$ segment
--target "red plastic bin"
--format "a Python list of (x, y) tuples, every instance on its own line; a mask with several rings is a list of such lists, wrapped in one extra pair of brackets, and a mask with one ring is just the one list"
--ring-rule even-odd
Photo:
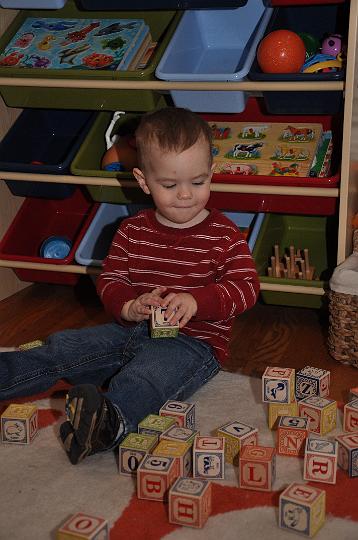
[[(261, 122), (272, 123), (277, 122), (298, 123), (321, 123), (324, 130), (332, 130), (333, 137), (332, 176), (323, 178), (307, 177), (282, 177), (263, 175), (246, 175), (214, 174), (212, 183), (261, 185), (301, 187), (317, 187), (329, 189), (338, 187), (340, 179), (340, 170), (339, 165), (340, 161), (342, 124), (340, 115), (271, 115), (266, 112), (263, 99), (251, 97), (248, 101), (244, 112), (235, 114), (201, 114), (203, 118), (209, 122)], [(209, 206), (228, 210), (258, 212), (272, 212), (296, 214), (321, 215), (331, 215), (335, 213), (338, 198), (333, 197), (288, 195), (276, 195), (216, 192), (212, 191), (209, 202)]]
[[(98, 204), (94, 204), (86, 192), (78, 187), (70, 198), (59, 200), (46, 200), (38, 198), (26, 198), (17, 213), (0, 243), (0, 258), (7, 260), (52, 264), (59, 266), (73, 264), (75, 257), (75, 253), (84, 235), (98, 208)], [(79, 278), (79, 274), (40, 270), (15, 268), (14, 271), (20, 280), (31, 282), (42, 282), (72, 285), (76, 284)], [(44, 240), (51, 236), (65, 236), (73, 243), (69, 255), (62, 259), (52, 259), (44, 258), (39, 255), (41, 246)]]

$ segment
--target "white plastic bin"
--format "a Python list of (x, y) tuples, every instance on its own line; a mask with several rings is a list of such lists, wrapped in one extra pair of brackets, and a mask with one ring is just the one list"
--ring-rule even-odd
[[(175, 32), (156, 69), (156, 76), (161, 79), (173, 81), (240, 81), (246, 76), (250, 69), (256, 53), (257, 46), (264, 33), (272, 13), (272, 9), (264, 6), (263, 0), (250, 0), (246, 6), (234, 9), (202, 10), (186, 10)], [(196, 112), (222, 112), (231, 113), (244, 111), (246, 101), (246, 93), (241, 91), (205, 91), (175, 90), (170, 92), (176, 106), (187, 107)]]

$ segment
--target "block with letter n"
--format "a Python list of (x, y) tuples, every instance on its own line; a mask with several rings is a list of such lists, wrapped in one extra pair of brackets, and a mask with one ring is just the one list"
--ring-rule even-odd
[(170, 489), (169, 494), (169, 522), (175, 524), (198, 528), (203, 527), (207, 520), (211, 512), (211, 482), (203, 479), (199, 479), (179, 477)]
[(294, 456), (303, 456), (304, 452), (306, 439), (308, 435), (309, 427), (309, 419), (302, 416), (281, 416), (279, 419), (277, 433), (277, 452), (279, 455)]
[(279, 500), (279, 527), (283, 529), (300, 533), (308, 537), (313, 537), (323, 525), (325, 520), (326, 506), (326, 494), (324, 490), (305, 484), (293, 482), (281, 493)]

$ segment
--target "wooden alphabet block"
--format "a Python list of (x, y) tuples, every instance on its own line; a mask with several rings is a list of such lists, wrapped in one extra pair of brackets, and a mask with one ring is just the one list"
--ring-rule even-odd
[(239, 464), (240, 468), (239, 481), (240, 488), (262, 491), (271, 491), (276, 475), (276, 452), (274, 447), (254, 446), (248, 445), (243, 447), (240, 455)]
[(165, 319), (166, 308), (159, 307), (155, 308), (152, 305), (151, 309), (150, 324), (150, 334), (152, 338), (175, 337), (179, 334), (179, 322), (175, 325), (170, 325), (170, 319)]
[(6, 409), (1, 416), (1, 439), (3, 443), (30, 444), (38, 433), (38, 411), (36, 406), (32, 404), (10, 404)]
[(324, 398), (317, 396), (310, 396), (298, 402), (300, 416), (304, 416), (310, 419), (309, 427), (309, 431), (320, 435), (324, 435), (332, 430), (336, 427), (337, 415), (337, 403), (335, 400)]
[(176, 425), (175, 419), (171, 417), (167, 417), (154, 414), (150, 414), (142, 420), (138, 425), (138, 433), (150, 435), (156, 435), (158, 441), (160, 436), (160, 435), (170, 427)]
[(291, 368), (267, 367), (262, 377), (262, 401), (268, 403), (290, 403), (295, 400), (295, 370)]
[(271, 430), (277, 429), (278, 419), (281, 416), (298, 416), (298, 405), (296, 400), (292, 402), (287, 404), (275, 403), (268, 403), (268, 425)]
[(238, 421), (234, 421), (226, 424), (217, 429), (216, 436), (225, 438), (225, 459), (227, 463), (238, 464), (239, 455), (243, 446), (248, 445), (257, 445), (258, 441), (258, 429)]
[(76, 513), (68, 520), (65, 523), (57, 532), (57, 540), (109, 540), (108, 523), (105, 519), (88, 515), (83, 513)]
[(225, 440), (223, 437), (197, 436), (194, 441), (193, 450), (193, 478), (202, 478), (211, 480), (216, 479), (225, 479)]
[(343, 430), (347, 432), (358, 432), (358, 399), (355, 399), (344, 405), (344, 409), (343, 424)]
[(353, 387), (355, 388), (350, 388), (349, 399), (349, 401), (351, 401), (355, 399), (358, 399), (358, 387)]
[(189, 443), (179, 441), (169, 440), (161, 440), (154, 450), (152, 451), (152, 455), (156, 456), (167, 457), (171, 457), (175, 459), (178, 463), (179, 471), (179, 476), (190, 476), (192, 469), (192, 445)]
[(166, 501), (169, 489), (179, 475), (178, 463), (174, 458), (149, 455), (147, 455), (140, 463), (137, 470), (137, 495), (139, 499), (147, 499), (159, 501)]
[(211, 482), (201, 479), (185, 478), (179, 477), (170, 489), (169, 494), (169, 522), (175, 524), (198, 528), (202, 528), (206, 522), (211, 512)]
[(304, 454), (305, 444), (308, 433), (309, 419), (301, 416), (281, 416), (278, 421), (277, 442), (277, 452), (279, 455), (292, 456), (303, 456)]
[(119, 473), (123, 475), (135, 475), (138, 467), (143, 458), (154, 449), (157, 443), (157, 435), (147, 435), (140, 433), (129, 433), (119, 446)]
[(326, 370), (310, 366), (306, 366), (296, 373), (296, 380), (295, 391), (296, 399), (300, 400), (312, 395), (316, 395), (322, 397), (328, 397), (330, 384), (330, 372)]
[(169, 400), (159, 409), (159, 415), (173, 417), (178, 425), (191, 429), (195, 430), (195, 404), (183, 402), (179, 401)]
[(306, 440), (304, 463), (304, 472), (303, 476), (305, 480), (334, 484), (336, 483), (336, 475), (338, 459), (338, 443), (335, 441), (331, 441), (311, 434)]
[(309, 485), (292, 482), (281, 494), (279, 500), (279, 527), (288, 530), (298, 532), (309, 537), (313, 537), (323, 525), (325, 520), (326, 502), (326, 494), (324, 490)]
[(173, 425), (161, 434), (159, 438), (161, 440), (171, 440), (184, 442), (193, 445), (195, 437), (199, 434), (198, 430), (195, 430), (184, 427)]
[(336, 440), (338, 443), (338, 466), (348, 473), (350, 477), (358, 477), (358, 433), (352, 433), (350, 434), (344, 434), (336, 436)]

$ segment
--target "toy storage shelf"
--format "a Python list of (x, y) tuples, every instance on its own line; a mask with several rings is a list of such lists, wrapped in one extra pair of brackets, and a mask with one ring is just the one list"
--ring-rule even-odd
[[(27, 87), (52, 88), (76, 88), (142, 90), (155, 90), (166, 93), (170, 90), (193, 90), (265, 92), (278, 91), (292, 92), (303, 91), (333, 92), (338, 91), (344, 93), (344, 119), (342, 149), (341, 179), (339, 188), (326, 189), (317, 187), (299, 187), (217, 183), (212, 186), (212, 191), (231, 193), (255, 193), (275, 195), (292, 195), (312, 197), (331, 197), (339, 200), (339, 217), (337, 263), (342, 262), (351, 251), (351, 217), (358, 209), (358, 167), (355, 167), (353, 145), (351, 150), (353, 103), (356, 80), (355, 75), (358, 15), (358, 2), (352, 0), (350, 4), (350, 13), (346, 73), (345, 81), (295, 81), (270, 81), (266, 82), (245, 80), (237, 82), (185, 82), (152, 80), (146, 81), (124, 80), (79, 80), (20, 77), (0, 77), (0, 86), (22, 86), (25, 92)], [(135, 182), (130, 180), (120, 182), (116, 179), (66, 175), (28, 174), (14, 172), (0, 172), (0, 179), (9, 180), (66, 183), (92, 185), (132, 187)], [(0, 260), (0, 268), (29, 268), (37, 270), (61, 271), (79, 274), (98, 274), (99, 268), (74, 264), (60, 267), (56, 265), (8, 260)], [(261, 290), (314, 295), (322, 295), (326, 292), (321, 288), (267, 283), (261, 283)], [(0, 22), (3, 30), (9, 22), (14, 13), (0, 9)], [(0, 200), (0, 211), (8, 205), (12, 197), (10, 193), (7, 198)], [(4, 135), (4, 130), (0, 127), (0, 135)], [(8, 296), (15, 292), (9, 289)]]

